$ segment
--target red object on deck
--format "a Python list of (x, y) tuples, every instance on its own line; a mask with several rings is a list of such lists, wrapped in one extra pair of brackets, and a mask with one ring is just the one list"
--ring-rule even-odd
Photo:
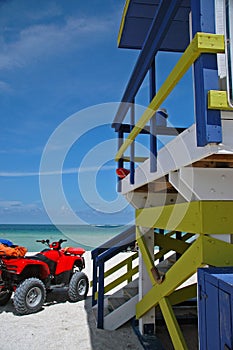
[(130, 172), (128, 169), (122, 168), (118, 168), (117, 170), (116, 168), (116, 172), (118, 176), (118, 177), (122, 179), (126, 177)]

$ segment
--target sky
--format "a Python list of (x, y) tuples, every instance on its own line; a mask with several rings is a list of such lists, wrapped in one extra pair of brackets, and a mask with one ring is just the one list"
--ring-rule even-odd
[[(135, 50), (117, 49), (117, 37), (125, 0), (89, 0), (85, 1), (69, 0), (1, 0), (0, 5), (0, 93), (1, 119), (0, 156), (0, 223), (35, 223), (118, 224), (133, 222), (134, 213), (132, 209), (117, 192), (114, 157), (117, 145), (115, 132), (110, 128), (112, 121), (139, 53)], [(178, 126), (185, 126), (191, 124), (190, 117), (193, 113), (192, 98), (187, 95), (187, 87), (191, 86), (190, 71), (169, 98), (165, 107), (173, 111), (170, 120), (173, 124), (178, 119)], [(161, 53), (158, 57), (157, 83), (159, 87), (171, 68), (180, 56), (174, 53), (171, 57)], [(148, 79), (146, 79), (137, 98), (137, 104), (148, 105)]]

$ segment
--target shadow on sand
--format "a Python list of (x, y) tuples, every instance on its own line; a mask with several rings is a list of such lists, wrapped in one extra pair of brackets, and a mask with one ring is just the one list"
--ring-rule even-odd
[[(67, 292), (67, 289), (63, 288), (57, 288), (52, 291), (48, 293), (47, 292), (46, 300), (43, 307), (39, 312), (42, 312), (44, 308), (46, 308), (59, 303), (64, 303), (70, 300), (69, 299)], [(16, 313), (13, 302), (13, 298), (11, 298), (11, 299), (6, 305), (2, 306), (0, 306), (0, 314), (4, 312), (11, 313), (12, 313), (17, 316), (23, 316)]]
[(127, 349), (142, 350), (143, 348), (140, 343), (135, 333), (134, 332), (130, 321), (128, 322), (118, 329), (114, 331), (103, 330), (96, 327), (96, 320), (94, 314), (92, 310), (91, 301), (91, 296), (86, 298), (84, 306), (86, 311), (92, 347), (90, 348), (94, 350), (111, 349), (125, 350)]

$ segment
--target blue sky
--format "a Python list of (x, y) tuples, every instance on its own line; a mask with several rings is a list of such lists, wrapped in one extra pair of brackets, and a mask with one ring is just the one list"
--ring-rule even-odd
[[(110, 104), (120, 101), (131, 72), (138, 55), (137, 51), (117, 49), (117, 36), (125, 0), (94, 0), (90, 1), (64, 0), (55, 1), (51, 0), (6, 0), (0, 2), (0, 95), (1, 117), (0, 158), (0, 223), (50, 223), (49, 218), (42, 200), (39, 175), (42, 155), (52, 134), (66, 126), (65, 121), (75, 114), (79, 123), (69, 131), (79, 135), (79, 139), (69, 145), (69, 151), (64, 157), (62, 167), (62, 186), (69, 208), (54, 206), (53, 211), (57, 210), (56, 216), (62, 218), (62, 214), (71, 208), (84, 223), (129, 223), (133, 218), (133, 210), (121, 200), (116, 192), (115, 164), (113, 160), (115, 151), (115, 134), (110, 127), (116, 106)], [(171, 118), (172, 124), (179, 117), (178, 127), (190, 123), (188, 115), (192, 114), (192, 101), (187, 96), (186, 88), (190, 81), (190, 72), (167, 102), (167, 108), (175, 108)], [(165, 78), (167, 72), (177, 59), (179, 55), (174, 55), (170, 58), (163, 54), (158, 59), (158, 87)], [(146, 80), (136, 103), (143, 104), (148, 103), (148, 84)], [(95, 105), (101, 106), (105, 116), (98, 126), (91, 127), (91, 118), (96, 121), (99, 112)], [(93, 178), (95, 182), (95, 195), (87, 192)], [(105, 150), (113, 150), (112, 159)], [(95, 159), (96, 163), (91, 166), (91, 159)], [(103, 164), (99, 165), (97, 159), (102, 159)], [(107, 210), (112, 205), (113, 211)], [(48, 175), (42, 174), (43, 179)], [(106, 153), (105, 158), (101, 156)]]

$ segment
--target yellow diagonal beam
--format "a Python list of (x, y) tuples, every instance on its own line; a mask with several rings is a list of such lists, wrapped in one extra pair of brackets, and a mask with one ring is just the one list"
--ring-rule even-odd
[(197, 295), (197, 284), (195, 283), (193, 284), (192, 284), (176, 290), (171, 294), (168, 296), (169, 302), (170, 300), (171, 305), (175, 305), (179, 304), (188, 300), (196, 297)]
[(143, 258), (144, 263), (150, 279), (153, 286), (156, 283), (161, 283), (162, 281), (162, 279), (161, 279), (157, 269), (154, 265), (154, 258), (150, 253), (147, 246), (143, 236), (140, 232), (138, 227), (136, 227), (136, 239)]
[(185, 341), (182, 333), (179, 326), (176, 318), (172, 309), (172, 307), (167, 297), (165, 297), (160, 300), (159, 304), (166, 323), (175, 350), (188, 350), (188, 348)]
[(205, 265), (222, 266), (233, 266), (233, 245), (204, 235), (201, 235), (168, 271), (165, 276), (165, 279), (162, 284), (153, 286), (149, 292), (140, 300), (136, 307), (136, 314), (137, 318), (141, 317), (152, 308), (157, 305), (162, 297), (168, 296), (179, 286), (196, 272), (197, 268)]
[(228, 243), (208, 236), (204, 236), (202, 251), (203, 256), (202, 259), (203, 265), (209, 265), (221, 267), (222, 266), (233, 266), (233, 244)]
[(179, 286), (196, 272), (197, 267), (201, 265), (202, 247), (202, 242), (203, 238), (201, 235), (192, 245), (177, 261), (168, 271), (162, 284), (153, 286), (151, 290), (142, 298), (136, 306), (136, 314), (137, 318), (139, 318), (152, 308), (156, 306), (161, 298), (161, 297), (168, 296)]
[(196, 34), (192, 41), (183, 54), (178, 62), (161, 87), (157, 93), (144, 113), (128, 136), (128, 137), (117, 152), (115, 159), (117, 161), (121, 158), (123, 154), (147, 123), (153, 116), (156, 111), (171, 92), (178, 82), (184, 75), (191, 66), (199, 56), (203, 53), (224, 53), (225, 49), (224, 42), (224, 36), (215, 34), (203, 33), (196, 33)]
[[(161, 258), (171, 250), (171, 249), (167, 247), (163, 247), (163, 248), (154, 254), (154, 261), (155, 261)], [(186, 241), (187, 240), (193, 236), (194, 235), (190, 233), (186, 233), (181, 239), (182, 241)], [(175, 235), (175, 232), (171, 232), (168, 234), (165, 235), (169, 237), (172, 236), (174, 233)]]
[(178, 240), (174, 238), (167, 237), (166, 235), (158, 234), (156, 232), (155, 237), (155, 245), (157, 245), (160, 247), (165, 247), (170, 250), (173, 250), (178, 253), (182, 254), (190, 245), (190, 244), (181, 240)]

